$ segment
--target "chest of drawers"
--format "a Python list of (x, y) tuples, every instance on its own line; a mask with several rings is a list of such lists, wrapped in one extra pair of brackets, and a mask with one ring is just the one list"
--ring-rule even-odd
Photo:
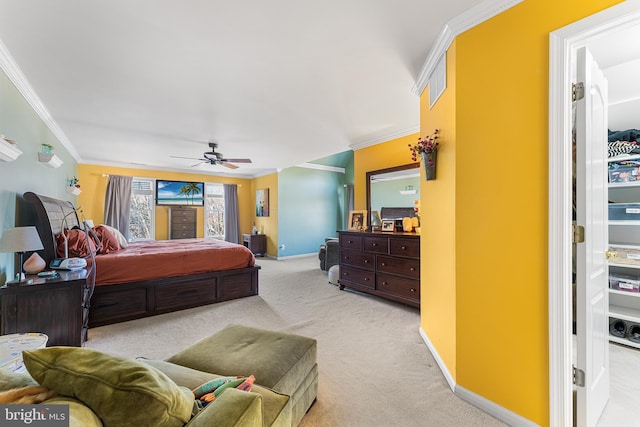
[(339, 235), (340, 255), (340, 274), (339, 285), (341, 290), (347, 287), (417, 307), (420, 305), (420, 236), (413, 233), (389, 233), (341, 231)]
[(177, 239), (194, 238), (196, 237), (197, 217), (197, 211), (193, 208), (169, 208), (169, 231), (168, 235), (169, 239)]

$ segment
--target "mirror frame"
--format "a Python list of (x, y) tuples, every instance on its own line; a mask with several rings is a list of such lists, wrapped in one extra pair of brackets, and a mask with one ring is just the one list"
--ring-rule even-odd
[(380, 174), (412, 169), (420, 167), (420, 162), (417, 162), (388, 168), (370, 171), (366, 172), (366, 206), (368, 218), (368, 224), (372, 223), (370, 219), (372, 214), (371, 209), (371, 176)]

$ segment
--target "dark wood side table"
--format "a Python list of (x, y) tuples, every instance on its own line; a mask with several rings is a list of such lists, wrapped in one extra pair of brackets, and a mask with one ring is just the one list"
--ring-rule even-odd
[(266, 234), (243, 234), (243, 244), (251, 250), (254, 255), (264, 256), (266, 252)]
[(34, 276), (28, 276), (33, 280), (33, 284), (7, 287), (7, 285), (0, 287), (0, 334), (4, 335), (13, 333), (36, 332), (45, 333), (49, 338), (47, 346), (81, 346), (83, 342), (82, 302), (84, 289), (86, 281), (87, 271), (83, 269), (78, 271), (58, 271), (57, 277), (47, 279)]

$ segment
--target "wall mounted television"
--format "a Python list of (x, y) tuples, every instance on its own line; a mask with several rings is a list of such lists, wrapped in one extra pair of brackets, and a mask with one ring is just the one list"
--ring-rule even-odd
[(204, 182), (175, 181), (167, 180), (156, 180), (156, 205), (163, 206), (204, 206)]

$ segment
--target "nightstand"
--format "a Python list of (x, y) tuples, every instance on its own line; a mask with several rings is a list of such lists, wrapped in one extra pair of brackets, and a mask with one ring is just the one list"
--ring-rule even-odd
[(48, 346), (81, 346), (83, 341), (83, 309), (82, 305), (84, 288), (86, 283), (87, 271), (83, 269), (76, 271), (58, 271), (58, 275), (53, 278), (43, 278), (36, 276), (28, 276), (33, 280), (32, 284), (7, 287), (0, 287), (0, 334), (4, 335), (16, 333), (37, 332), (45, 334), (49, 337)]
[(264, 256), (266, 252), (266, 234), (243, 234), (243, 244), (251, 250), (254, 255)]

